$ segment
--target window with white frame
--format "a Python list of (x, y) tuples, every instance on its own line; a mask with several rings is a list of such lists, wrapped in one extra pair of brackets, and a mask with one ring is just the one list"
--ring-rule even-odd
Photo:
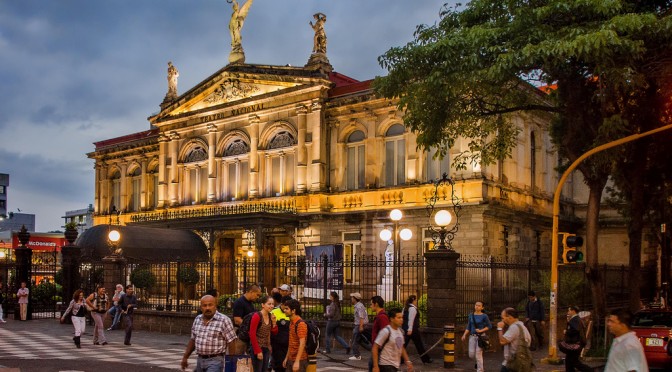
[(402, 185), (406, 183), (405, 172), (406, 167), (405, 164), (406, 157), (405, 150), (406, 148), (404, 135), (405, 129), (402, 124), (393, 124), (387, 131), (385, 135), (385, 186), (391, 186)]
[(266, 194), (269, 196), (275, 196), (288, 195), (294, 193), (295, 175), (295, 146), (296, 142), (292, 134), (287, 131), (282, 131), (277, 133), (269, 143), (266, 161)]
[(250, 149), (248, 144), (241, 139), (235, 139), (228, 144), (223, 154), (222, 173), (222, 199), (226, 201), (241, 200), (246, 199), (248, 195), (249, 183), (249, 153)]
[(346, 175), (347, 189), (350, 190), (363, 189), (365, 186), (365, 146), (364, 142), (365, 136), (364, 132), (358, 130), (349, 135), (347, 142), (347, 160)]
[(140, 204), (141, 196), (141, 168), (137, 166), (131, 174), (130, 173), (131, 193), (129, 202), (129, 211), (139, 211), (141, 207), (141, 202)]
[(360, 280), (360, 271), (362, 270), (361, 263), (361, 258), (357, 258), (361, 253), (361, 231), (353, 231), (351, 232), (342, 232), (343, 244), (343, 268), (344, 282), (348, 284), (357, 284)]
[(443, 173), (450, 175), (450, 154), (446, 154), (443, 159), (434, 158), (439, 150), (437, 148), (433, 148), (429, 152), (425, 152), (426, 156), (427, 155), (425, 172), (426, 176), (426, 181), (435, 181), (442, 178)]

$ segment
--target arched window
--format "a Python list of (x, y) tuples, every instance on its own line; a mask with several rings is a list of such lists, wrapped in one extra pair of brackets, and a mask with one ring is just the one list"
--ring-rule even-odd
[(438, 149), (436, 148), (431, 148), (430, 151), (424, 153), (427, 155), (426, 162), (426, 170), (425, 168), (426, 181), (435, 181), (441, 178), (444, 172), (450, 175), (450, 153), (446, 154), (442, 159), (435, 158), (436, 153), (437, 155)]
[(129, 174), (131, 186), (131, 194), (129, 200), (129, 211), (139, 211), (141, 208), (141, 167), (136, 167), (133, 172)]
[(364, 132), (357, 130), (350, 134), (347, 139), (347, 160), (346, 175), (347, 189), (350, 190), (363, 189), (365, 186), (365, 146), (364, 142), (365, 136)]
[[(295, 158), (294, 147), (296, 142), (292, 134), (287, 131), (280, 131), (269, 141), (266, 163), (266, 192), (268, 196), (274, 196), (287, 195), (293, 193), (295, 188)], [(281, 151), (273, 151), (281, 149)]]
[(385, 135), (385, 186), (393, 186), (405, 184), (405, 146), (406, 148), (404, 135), (405, 129), (401, 124), (393, 124), (387, 131)]
[(222, 165), (222, 181), (223, 185), (222, 190), (222, 199), (228, 201), (246, 199), (248, 195), (249, 181), (249, 153), (250, 149), (248, 144), (241, 139), (236, 139), (228, 144), (224, 152), (224, 157)]

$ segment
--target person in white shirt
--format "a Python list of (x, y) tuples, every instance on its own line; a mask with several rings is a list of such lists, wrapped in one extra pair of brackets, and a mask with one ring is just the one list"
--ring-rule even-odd
[(607, 319), (607, 325), (609, 332), (615, 336), (610, 349), (606, 366), (604, 372), (644, 372), (649, 371), (643, 348), (635, 332), (629, 328), (633, 318), (633, 314), (628, 309), (620, 309), (611, 313)]
[[(497, 327), (499, 341), (501, 345), (504, 345), (504, 358), (502, 371), (505, 371), (507, 366), (507, 362), (515, 355), (523, 338), (526, 344), (529, 345), (531, 341), (531, 336), (529, 332), (522, 322), (518, 318), (518, 313), (516, 309), (508, 307), (501, 312), (502, 321), (498, 322)], [(503, 329), (506, 324), (508, 326), (508, 330), (504, 333)]]
[(404, 347), (404, 334), (400, 328), (403, 323), (403, 313), (398, 309), (390, 309), (387, 314), (391, 324), (380, 330), (374, 342), (372, 349), (373, 372), (396, 372), (400, 367), (400, 362), (403, 356), (408, 371), (413, 371), (413, 366)]

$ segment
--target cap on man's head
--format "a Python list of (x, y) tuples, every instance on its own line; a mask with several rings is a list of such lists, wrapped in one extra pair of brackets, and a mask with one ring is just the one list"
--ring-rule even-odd
[(354, 299), (360, 300), (362, 299), (362, 295), (360, 293), (356, 292), (353, 293), (352, 292), (350, 296), (356, 298)]
[(280, 286), (279, 289), (285, 291), (290, 291), (291, 289), (289, 285), (285, 284), (284, 284)]

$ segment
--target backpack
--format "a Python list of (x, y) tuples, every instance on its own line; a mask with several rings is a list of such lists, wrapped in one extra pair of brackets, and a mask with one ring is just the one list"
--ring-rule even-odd
[(307, 321), (303, 320), (299, 320), (295, 326), (295, 331), (298, 337), (298, 326), (300, 322), (306, 323), (308, 331), (305, 348), (307, 355), (315, 355), (319, 346), (319, 342), (321, 333), (320, 329), (314, 321), (310, 320)]
[(531, 372), (534, 366), (531, 353), (529, 349), (529, 346), (525, 340), (525, 336), (523, 328), (520, 324), (517, 324), (519, 331), (519, 337), (520, 337), (516, 351), (512, 359), (508, 360), (506, 364), (506, 369), (513, 372)]
[[(390, 341), (391, 335), (391, 330), (392, 332), (391, 326), (387, 325), (384, 329), (387, 329), (388, 331), (388, 335), (386, 339), (383, 343), (379, 348), (378, 357), (380, 360), (380, 357), (384, 348), (389, 341)], [(375, 343), (375, 340), (374, 341)]]
[[(258, 313), (261, 321), (262, 315), (260, 311), (258, 312), (252, 312), (246, 315), (243, 319), (237, 331), (237, 335), (238, 339), (246, 343), (250, 343), (250, 336), (249, 331), (250, 333), (251, 320), (254, 314)], [(270, 320), (270, 313), (269, 315), (269, 322)]]

